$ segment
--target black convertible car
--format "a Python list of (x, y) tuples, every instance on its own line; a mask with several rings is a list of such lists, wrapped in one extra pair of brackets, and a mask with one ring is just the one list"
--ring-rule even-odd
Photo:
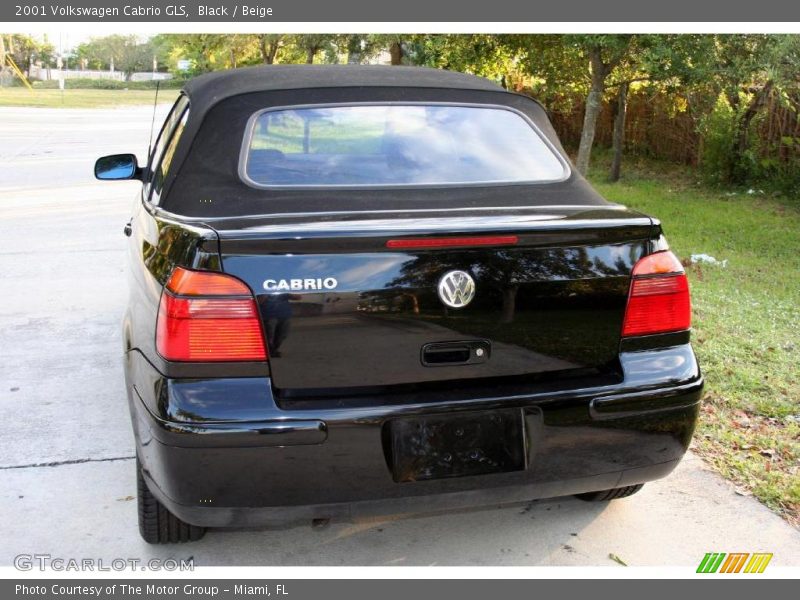
[(703, 382), (690, 342), (690, 298), (684, 269), (668, 247), (657, 220), (602, 199), (572, 168), (542, 107), (529, 97), (511, 93), (484, 79), (445, 71), (398, 67), (275, 66), (214, 73), (191, 80), (175, 103), (143, 168), (132, 154), (99, 158), (94, 171), (99, 179), (141, 179), (144, 188), (125, 232), (130, 238), (130, 300), (124, 324), (126, 386), (136, 440), (140, 530), (148, 543), (198, 540), (207, 527), (260, 526), (306, 519), (347, 518), (357, 514), (419, 512), (573, 494), (590, 501), (625, 497), (675, 468), (691, 441)]

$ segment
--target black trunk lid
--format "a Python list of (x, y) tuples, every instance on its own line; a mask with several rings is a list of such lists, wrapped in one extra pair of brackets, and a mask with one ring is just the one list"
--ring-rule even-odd
[[(223, 270), (247, 281), (257, 296), (269, 348), (273, 386), (285, 393), (327, 393), (411, 385), (432, 385), (450, 381), (550, 375), (612, 368), (616, 361), (632, 265), (646, 252), (654, 228), (651, 219), (638, 213), (614, 206), (606, 208), (566, 207), (389, 213), (350, 213), (241, 218), (214, 222), (219, 234)], [(442, 276), (460, 270), (474, 279), (475, 297), (463, 308), (448, 308), (437, 290)], [(500, 237), (500, 245), (423, 248), (388, 248), (388, 240), (442, 239)]]

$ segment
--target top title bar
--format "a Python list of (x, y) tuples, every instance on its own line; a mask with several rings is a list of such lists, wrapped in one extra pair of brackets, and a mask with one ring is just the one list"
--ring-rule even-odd
[(255, 23), (348, 22), (506, 23), (521, 22), (701, 22), (705, 23), (736, 22), (800, 22), (800, 3), (783, 0), (760, 0), (757, 5), (741, 0), (672, 0), (668, 2), (633, 0), (572, 0), (568, 2), (553, 0), (460, 0), (404, 0), (398, 3), (379, 2), (375, 0), (266, 0), (216, 2), (151, 0), (130, 3), (123, 0), (13, 0), (0, 4), (0, 23), (69, 22), (132, 22), (251, 22)]

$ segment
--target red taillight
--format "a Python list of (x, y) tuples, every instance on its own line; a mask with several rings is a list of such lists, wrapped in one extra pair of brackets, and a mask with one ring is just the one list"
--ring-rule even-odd
[(166, 285), (167, 289), (175, 294), (191, 296), (223, 296), (230, 295), (251, 296), (250, 289), (241, 281), (231, 276), (222, 273), (195, 271), (177, 267), (173, 271)]
[(157, 323), (156, 344), (159, 354), (166, 359), (172, 361), (207, 362), (232, 361), (263, 361), (267, 359), (257, 306), (250, 290), (243, 282), (225, 274), (189, 270), (177, 267), (173, 272), (162, 295)]
[(390, 239), (386, 243), (386, 247), (392, 249), (426, 249), (471, 246), (497, 246), (514, 245), (518, 243), (518, 236), (514, 235), (508, 235), (506, 236), (486, 236), (464, 237), (422, 238)]
[(684, 270), (679, 260), (670, 251), (661, 251), (640, 259), (634, 267), (622, 332), (623, 337), (648, 335), (686, 330), (691, 327), (691, 307), (688, 283)]

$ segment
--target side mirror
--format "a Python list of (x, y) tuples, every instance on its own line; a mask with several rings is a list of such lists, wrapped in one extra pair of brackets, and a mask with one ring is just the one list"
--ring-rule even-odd
[(118, 154), (101, 157), (95, 162), (94, 173), (95, 177), (100, 180), (122, 180), (141, 179), (141, 170), (138, 165), (137, 159), (134, 154)]

